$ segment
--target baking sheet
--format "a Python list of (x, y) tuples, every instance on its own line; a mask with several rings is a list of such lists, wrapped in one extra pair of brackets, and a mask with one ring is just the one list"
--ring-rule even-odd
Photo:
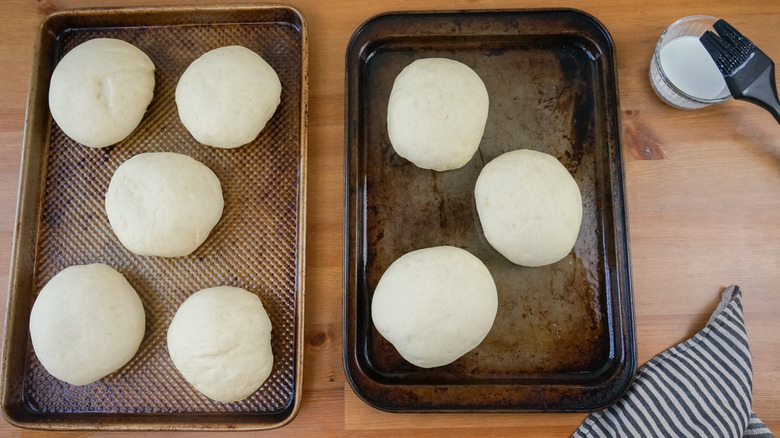
[[(45, 19), (39, 31), (30, 90), (4, 345), (2, 377), (3, 414), (10, 423), (23, 427), (53, 429), (141, 429), (196, 430), (263, 429), (280, 426), (292, 420), (299, 409), (302, 377), (303, 283), (304, 270), (308, 47), (305, 21), (298, 11), (290, 7), (269, 5), (232, 7), (175, 7), (57, 11)], [(118, 371), (88, 386), (73, 386), (53, 378), (37, 360), (28, 337), (29, 312), (36, 295), (49, 279), (67, 266), (97, 262), (109, 264), (123, 274), (140, 295), (146, 312), (146, 334), (136, 356)], [(125, 250), (112, 232), (103, 207), (105, 193), (112, 174), (123, 161), (141, 152), (168, 151), (189, 155), (210, 167), (221, 180), (225, 205), (222, 217), (204, 244), (189, 256), (178, 258), (142, 257)], [(259, 295), (271, 319), (274, 366), (270, 377), (253, 396), (234, 403), (218, 403), (197, 392), (176, 370), (168, 355), (165, 340), (168, 325), (179, 305), (196, 290), (220, 285), (239, 286)], [(120, 144), (101, 149), (91, 149), (72, 142), (51, 119), (47, 103), (48, 81), (56, 61), (80, 42), (99, 37), (122, 38), (145, 52), (156, 65), (154, 97), (139, 127)], [(229, 151), (201, 145), (191, 137), (178, 118), (174, 97), (176, 82), (188, 65), (206, 51), (234, 43), (255, 50), (275, 69), (282, 83), (281, 104), (266, 127), (254, 142)]]
[[(347, 51), (346, 180), (344, 266), (344, 367), (353, 389), (368, 404), (389, 411), (588, 411), (607, 405), (622, 393), (632, 377), (636, 363), (622, 160), (620, 148), (614, 48), (607, 30), (592, 17), (574, 9), (389, 13), (370, 19), (355, 32)], [(486, 263), (497, 284), (500, 307), (492, 330), (478, 347), (448, 366), (429, 369), (418, 368), (405, 361), (375, 329), (370, 318), (371, 295), (383, 272), (395, 259), (412, 250), (448, 244), (468, 250)], [(546, 267), (530, 268), (514, 265), (489, 246), (482, 233), (473, 196), (474, 183), (483, 165), (504, 152), (525, 147), (554, 155), (571, 171), (583, 195), (583, 223), (574, 250), (562, 260)], [(443, 57), (458, 60), (473, 68), (486, 84), (490, 99), (488, 122), (479, 150), (464, 168), (443, 172), (420, 169), (396, 154), (389, 143), (386, 124), (388, 98), (396, 75), (416, 58)]]

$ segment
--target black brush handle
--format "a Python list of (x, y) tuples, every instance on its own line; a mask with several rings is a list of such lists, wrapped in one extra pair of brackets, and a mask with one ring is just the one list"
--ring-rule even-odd
[(734, 98), (747, 101), (763, 108), (770, 112), (779, 124), (780, 122), (780, 102), (778, 98), (775, 80), (775, 65), (770, 61), (764, 69), (756, 74), (750, 84), (735, 84), (735, 80), (737, 75), (724, 77)]

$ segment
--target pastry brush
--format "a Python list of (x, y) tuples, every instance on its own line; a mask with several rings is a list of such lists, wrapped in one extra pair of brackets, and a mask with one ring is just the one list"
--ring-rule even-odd
[(747, 38), (724, 20), (720, 19), (711, 26), (717, 33), (710, 31), (705, 32), (700, 38), (702, 44), (708, 52), (721, 72), (732, 95), (735, 99), (744, 100), (757, 105), (769, 111), (780, 124), (780, 101), (778, 101), (775, 79), (775, 67), (773, 61)]

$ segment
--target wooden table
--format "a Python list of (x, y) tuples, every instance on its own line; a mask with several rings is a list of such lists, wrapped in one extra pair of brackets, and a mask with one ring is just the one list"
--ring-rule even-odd
[[(582, 421), (585, 414), (391, 414), (378, 411), (361, 402), (347, 385), (341, 361), (342, 301), (342, 225), (344, 93), (344, 54), (349, 37), (364, 20), (386, 10), (558, 7), (576, 7), (596, 16), (611, 32), (617, 51), (623, 146), (625, 157), (639, 364), (691, 336), (705, 324), (724, 287), (736, 283), (743, 289), (745, 317), (753, 355), (754, 410), (775, 433), (780, 433), (780, 183), (780, 127), (763, 109), (736, 100), (694, 112), (675, 110), (661, 103), (651, 91), (647, 70), (656, 39), (668, 24), (686, 15), (707, 14), (726, 18), (772, 57), (780, 61), (780, 3), (775, 0), (728, 2), (662, 0), (649, 3), (613, 0), (557, 1), (407, 1), (293, 0), (308, 20), (310, 40), (309, 170), (304, 389), (300, 412), (292, 423), (279, 429), (260, 433), (265, 436), (511, 436), (568, 437)], [(7, 285), (27, 91), (36, 26), (45, 14), (63, 8), (155, 4), (153, 0), (4, 0), (0, 5), (3, 21), (0, 40), (0, 203), (0, 284)], [(81, 436), (85, 433), (49, 433), (21, 430), (0, 421), (0, 436)], [(3, 315), (7, 288), (0, 288)]]

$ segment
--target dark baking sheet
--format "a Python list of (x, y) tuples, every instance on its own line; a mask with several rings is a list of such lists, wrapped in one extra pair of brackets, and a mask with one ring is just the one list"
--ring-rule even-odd
[[(633, 374), (636, 360), (622, 161), (620, 149), (616, 73), (613, 43), (606, 29), (592, 17), (574, 9), (390, 13), (370, 19), (355, 32), (346, 53), (346, 180), (344, 266), (344, 368), (354, 390), (366, 403), (388, 411), (589, 411), (611, 403), (625, 390)], [(448, 366), (424, 370), (407, 363), (373, 326), (369, 313), (373, 290), (388, 265), (408, 251), (438, 245), (452, 245), (468, 250), (486, 263), (498, 286), (499, 308), (493, 328), (481, 345)], [(574, 251), (558, 263), (538, 268), (519, 267), (506, 260), (484, 240), (472, 192), (482, 165), (504, 152), (523, 147), (555, 155), (575, 177), (583, 196), (583, 223)], [(396, 75), (413, 60), (426, 57), (447, 57), (471, 66), (485, 82), (490, 98), (489, 120), (478, 152), (464, 168), (443, 172), (420, 169), (396, 154), (389, 143), (386, 126), (387, 101)]]
[[(44, 20), (39, 30), (30, 89), (3, 354), (2, 383), (3, 414), (10, 423), (23, 427), (53, 429), (145, 429), (188, 430), (267, 429), (291, 422), (300, 405), (302, 370), (303, 279), (305, 244), (306, 120), (307, 95), (307, 38), (304, 18), (293, 8), (269, 5), (238, 7), (172, 7), (120, 9), (90, 9), (55, 12)], [(28, 338), (29, 311), (36, 296), (49, 279), (67, 266), (99, 262), (109, 264), (123, 274), (139, 293), (146, 312), (146, 335), (135, 357), (120, 370), (92, 384), (78, 387), (54, 379), (38, 362)], [(104, 195), (112, 174), (121, 163), (137, 153), (166, 150), (186, 154), (206, 164), (221, 180), (225, 204), (223, 215), (205, 243), (188, 257), (168, 258), (138, 256), (125, 249), (112, 232), (104, 211)], [(274, 367), (268, 380), (250, 398), (234, 403), (218, 403), (198, 393), (175, 369), (166, 349), (166, 330), (178, 306), (196, 290), (219, 285), (239, 286), (259, 295), (271, 318)], [(156, 65), (154, 98), (138, 128), (124, 141), (103, 149), (90, 149), (72, 141), (52, 122), (47, 103), (48, 80), (58, 59), (79, 43), (99, 36), (123, 39), (145, 51)], [(230, 44), (244, 45), (257, 52), (275, 68), (283, 85), (281, 104), (259, 137), (250, 144), (230, 150), (208, 147), (194, 141), (179, 120), (174, 100), (175, 83), (189, 64), (208, 50)]]

